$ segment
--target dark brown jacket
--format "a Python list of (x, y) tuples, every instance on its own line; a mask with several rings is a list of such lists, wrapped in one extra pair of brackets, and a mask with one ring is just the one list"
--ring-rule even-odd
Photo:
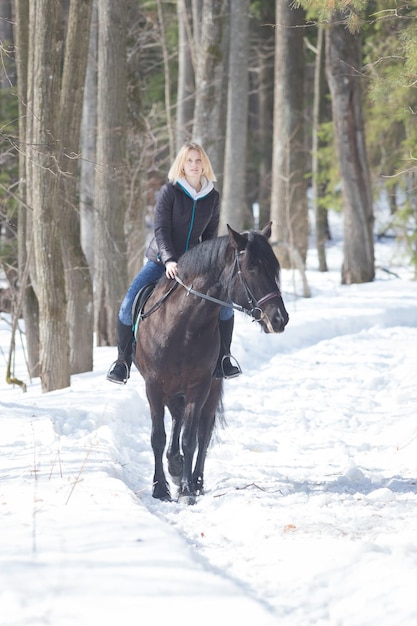
[(146, 252), (147, 259), (165, 264), (169, 261), (177, 261), (184, 252), (204, 240), (211, 239), (217, 236), (220, 210), (220, 195), (213, 187), (206, 195), (195, 200), (189, 194), (179, 183), (175, 184), (168, 182), (160, 190), (155, 208), (154, 225), (154, 236)]

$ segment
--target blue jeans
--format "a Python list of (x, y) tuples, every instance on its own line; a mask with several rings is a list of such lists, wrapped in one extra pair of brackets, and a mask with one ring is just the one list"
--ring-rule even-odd
[(134, 301), (141, 288), (150, 283), (156, 282), (164, 273), (165, 271), (164, 265), (148, 260), (131, 284), (121, 304), (119, 312), (119, 320), (127, 326), (132, 325), (132, 309)]
[[(131, 284), (123, 300), (119, 310), (119, 320), (127, 326), (132, 325), (132, 309), (134, 301), (141, 288), (150, 283), (156, 282), (164, 274), (165, 270), (164, 265), (148, 260)], [(226, 320), (231, 318), (235, 314), (232, 308), (222, 306), (219, 315), (220, 320)]]

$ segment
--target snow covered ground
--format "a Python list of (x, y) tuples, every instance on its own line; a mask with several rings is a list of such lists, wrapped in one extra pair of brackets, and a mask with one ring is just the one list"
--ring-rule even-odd
[(312, 291), (310, 300), (293, 296), (300, 280), (290, 272), (283, 273), (283, 291), (291, 321), (282, 336), (266, 336), (244, 316), (237, 313), (233, 349), (245, 374), (225, 383), (226, 428), (218, 428), (206, 462), (206, 493), (195, 506), (159, 502), (151, 498), (153, 463), (150, 441), (150, 420), (142, 379), (135, 370), (126, 388), (107, 383), (104, 376), (115, 355), (115, 348), (96, 349), (94, 372), (72, 377), (71, 388), (41, 395), (39, 380), (29, 381), (19, 343), (15, 374), (29, 383), (27, 393), (5, 384), (5, 366), (10, 334), (7, 315), (0, 316), (0, 626), (75, 626), (166, 623), (175, 626), (239, 624), (262, 626), (409, 626), (417, 624), (417, 286), (393, 244), (385, 240), (376, 244), (377, 266), (377, 279), (371, 284), (340, 286), (341, 243), (335, 240), (328, 248), (329, 273), (318, 273), (314, 250), (309, 253), (307, 277)]

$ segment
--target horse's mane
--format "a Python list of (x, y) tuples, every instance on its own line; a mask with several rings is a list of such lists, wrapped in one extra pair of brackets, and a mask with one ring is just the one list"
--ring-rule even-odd
[(228, 245), (229, 240), (228, 236), (223, 236), (204, 241), (183, 254), (178, 263), (178, 269), (182, 277), (186, 278), (193, 275), (207, 274), (219, 267), (221, 268), (224, 266), (226, 250)]
[[(208, 275), (214, 275), (215, 272), (224, 267), (226, 263), (231, 263), (233, 259), (233, 251), (232, 246), (229, 246), (229, 238), (227, 235), (204, 241), (188, 251), (179, 259), (179, 271), (181, 276), (185, 279), (191, 276), (203, 274)], [(265, 237), (255, 230), (250, 230), (241, 234), (247, 239), (246, 253), (242, 259), (242, 269), (249, 269), (257, 265), (262, 267), (264, 273), (273, 280), (279, 280), (280, 268), (279, 263), (269, 243)]]

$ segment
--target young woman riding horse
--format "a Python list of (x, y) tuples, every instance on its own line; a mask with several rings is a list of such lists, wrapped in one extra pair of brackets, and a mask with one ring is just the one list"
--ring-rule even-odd
[[(178, 260), (182, 254), (200, 242), (215, 238), (218, 232), (220, 203), (220, 198), (212, 183), (216, 180), (209, 158), (203, 148), (195, 143), (188, 142), (181, 148), (168, 173), (168, 182), (161, 188), (155, 208), (154, 227), (154, 236), (146, 252), (147, 262), (136, 277), (129, 288), (119, 310), (117, 325), (118, 357), (111, 367), (107, 375), (109, 381), (125, 385), (130, 375), (133, 337), (132, 328), (132, 307), (138, 293), (145, 285), (156, 282), (165, 273), (167, 278), (174, 280), (178, 272)], [(220, 308), (219, 319), (219, 328), (221, 339), (220, 353), (214, 373), (215, 378), (230, 378), (238, 376), (241, 372), (240, 367), (233, 364), (230, 359), (230, 350), (234, 321), (233, 309), (225, 306)]]

